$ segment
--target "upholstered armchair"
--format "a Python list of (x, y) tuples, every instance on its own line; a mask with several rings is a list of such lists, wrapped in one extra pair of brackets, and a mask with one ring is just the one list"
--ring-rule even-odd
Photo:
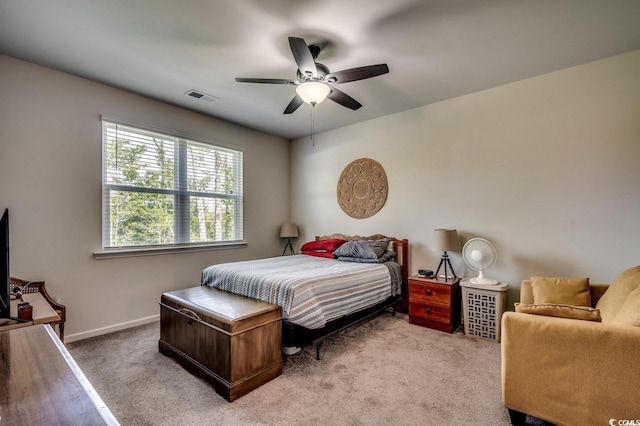
[[(601, 284), (589, 284), (587, 279), (544, 279), (534, 278), (522, 282), (520, 301), (516, 306), (516, 312), (506, 312), (502, 318), (502, 385), (503, 401), (514, 425), (525, 425), (526, 414), (560, 425), (618, 425), (620, 420), (634, 420), (640, 424), (640, 266), (626, 270), (609, 286)], [(577, 292), (583, 304), (588, 294), (590, 306), (575, 306), (568, 294)], [(560, 302), (546, 294), (560, 288), (573, 290), (566, 291), (560, 290)], [(542, 281), (546, 286), (535, 286)]]

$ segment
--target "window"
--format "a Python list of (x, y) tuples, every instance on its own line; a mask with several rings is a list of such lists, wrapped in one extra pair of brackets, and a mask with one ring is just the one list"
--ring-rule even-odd
[(242, 178), (243, 152), (103, 120), (103, 248), (135, 248), (237, 242), (243, 240), (243, 189)]

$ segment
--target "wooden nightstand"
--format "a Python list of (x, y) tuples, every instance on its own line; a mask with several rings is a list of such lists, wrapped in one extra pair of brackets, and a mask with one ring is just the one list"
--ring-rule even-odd
[(408, 279), (409, 295), (409, 319), (410, 323), (450, 333), (453, 333), (460, 325), (461, 309), (461, 300), (459, 283), (460, 279), (447, 280), (447, 281), (417, 276), (413, 276)]

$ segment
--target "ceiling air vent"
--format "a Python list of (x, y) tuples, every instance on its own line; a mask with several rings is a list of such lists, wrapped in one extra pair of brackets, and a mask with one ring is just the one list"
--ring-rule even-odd
[(205, 101), (209, 102), (213, 102), (217, 100), (219, 100), (219, 98), (214, 96), (202, 93), (195, 90), (191, 90), (185, 93), (185, 95), (186, 95), (196, 99)]

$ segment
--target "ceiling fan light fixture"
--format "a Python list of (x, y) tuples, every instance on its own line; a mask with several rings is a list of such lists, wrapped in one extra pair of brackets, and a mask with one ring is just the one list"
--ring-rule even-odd
[(291, 52), (298, 68), (296, 75), (298, 80), (268, 78), (235, 78), (237, 82), (246, 83), (279, 84), (296, 85), (296, 94), (291, 100), (282, 114), (290, 114), (295, 111), (304, 103), (314, 106), (328, 98), (342, 106), (355, 111), (363, 106), (356, 100), (332, 85), (367, 79), (388, 73), (389, 69), (387, 64), (378, 64), (359, 67), (332, 72), (323, 64), (315, 62), (322, 47), (317, 45), (307, 45), (304, 39), (296, 37), (288, 37)]
[(330, 93), (331, 89), (327, 84), (321, 82), (315, 81), (307, 81), (309, 82), (304, 82), (297, 86), (296, 87), (296, 92), (305, 103), (315, 106), (325, 100), (329, 93)]

